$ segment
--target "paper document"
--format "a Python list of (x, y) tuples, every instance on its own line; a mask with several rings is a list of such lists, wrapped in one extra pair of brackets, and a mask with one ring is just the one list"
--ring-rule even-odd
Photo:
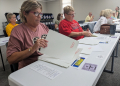
[(102, 37), (90, 37), (90, 39), (94, 39), (93, 40), (95, 39), (100, 41), (98, 42), (110, 42), (111, 40), (111, 38), (109, 37), (104, 37), (106, 36)]
[[(40, 52), (47, 55), (48, 56), (40, 56), (42, 57), (38, 59), (45, 61), (55, 64), (56, 64), (63, 67), (69, 67), (76, 57), (80, 55), (79, 54), (80, 51), (81, 53), (81, 49), (77, 49), (77, 47), (79, 43), (78, 41), (66, 36), (59, 33), (55, 31), (51, 30), (49, 30), (46, 40), (48, 40), (48, 46), (45, 48), (41, 48)], [(78, 53), (76, 53), (77, 51)]]
[(30, 68), (37, 72), (45, 76), (50, 79), (54, 79), (55, 78), (62, 73), (62, 72), (51, 67), (47, 66), (43, 64), (40, 64), (40, 63)]
[(120, 19), (114, 19), (116, 20), (112, 20), (115, 22), (120, 22)]
[(92, 34), (91, 37), (97, 37), (97, 36)]
[[(79, 44), (78, 47), (78, 48), (82, 48), (82, 52), (81, 50), (80, 54), (84, 54), (88, 55), (91, 54), (93, 49), (92, 46), (87, 46), (83, 44)], [(82, 45), (83, 45), (83, 46), (82, 47)]]
[(97, 65), (95, 64), (85, 63), (83, 67), (82, 68), (83, 70), (92, 71), (90, 72), (95, 72), (97, 68)]
[(9, 37), (2, 37), (4, 38), (0, 38), (0, 45), (4, 45), (9, 41)]
[(39, 58), (37, 59), (44, 61), (55, 64), (59, 66), (67, 68), (68, 67), (72, 64), (75, 60), (76, 59), (78, 58), (80, 53), (82, 50), (83, 49), (77, 49), (76, 52), (75, 52), (73, 57), (68, 59), (57, 58), (53, 58), (49, 56), (44, 54), (45, 55), (39, 56)]
[(61, 34), (55, 31), (51, 30), (49, 30), (46, 40), (48, 40), (48, 46), (45, 48), (41, 48), (40, 52), (44, 54), (49, 55), (51, 57), (58, 58), (67, 59), (71, 59), (73, 57), (79, 43), (79, 42), (71, 38)]
[[(78, 40), (80, 44), (93, 45), (97, 45), (99, 42), (99, 40), (95, 39), (87, 39), (83, 38), (83, 39)], [(96, 37), (95, 36), (95, 38), (96, 38)]]

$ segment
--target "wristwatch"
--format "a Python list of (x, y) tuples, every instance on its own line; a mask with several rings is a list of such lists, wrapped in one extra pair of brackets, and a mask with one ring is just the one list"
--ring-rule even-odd
[(30, 52), (32, 48), (30, 46), (29, 51)]

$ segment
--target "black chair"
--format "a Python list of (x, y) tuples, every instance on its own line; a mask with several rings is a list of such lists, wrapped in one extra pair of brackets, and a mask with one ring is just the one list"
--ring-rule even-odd
[(8, 23), (9, 22), (2, 22), (3, 30), (4, 36), (7, 37), (8, 37), (8, 36), (6, 32), (6, 27)]
[(4, 36), (7, 37), (8, 37), (8, 36), (5, 29), (4, 31), (3, 29)]
[(85, 21), (86, 20), (82, 20), (78, 21), (79, 24), (83, 24)]
[(18, 63), (15, 63), (10, 65), (11, 69), (11, 72), (14, 72), (18, 70)]
[(89, 28), (88, 25), (84, 25), (86, 26), (82, 26), (82, 29), (85, 31)]
[[(10, 64), (11, 72), (14, 72), (18, 70), (18, 63), (13, 63), (15, 64)], [(6, 48), (8, 45), (8, 41), (6, 44)]]

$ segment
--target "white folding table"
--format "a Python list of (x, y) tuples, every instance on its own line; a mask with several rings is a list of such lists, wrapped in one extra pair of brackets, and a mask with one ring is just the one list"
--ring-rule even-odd
[[(113, 52), (116, 46), (120, 36), (120, 33), (116, 33), (115, 36), (118, 38), (111, 38), (111, 40), (108, 44), (104, 44), (100, 43), (99, 46), (105, 51), (103, 52), (93, 52), (89, 55), (80, 55), (83, 57), (87, 57), (82, 63), (80, 66), (80, 69), (74, 69), (73, 67), (65, 68), (60, 67), (56, 65), (52, 64), (42, 61), (37, 61), (13, 73), (9, 75), (8, 79), (9, 83), (10, 86), (95, 86), (101, 75)], [(59, 76), (52, 80), (35, 71), (31, 69), (31, 67), (39, 63), (40, 63), (41, 63), (48, 66), (56, 69), (62, 72)], [(82, 68), (85, 63), (87, 63), (96, 64), (97, 66), (96, 71), (94, 72), (83, 70)], [(104, 58), (102, 59), (97, 58), (97, 55), (104, 55)], [(103, 36), (109, 36), (111, 35), (95, 34), (96, 35), (100, 37)]]
[(2, 37), (4, 38), (0, 38), (0, 51), (2, 63), (4, 71), (5, 71), (5, 68), (3, 58), (1, 50), (1, 46), (5, 45), (9, 40), (9, 37)]

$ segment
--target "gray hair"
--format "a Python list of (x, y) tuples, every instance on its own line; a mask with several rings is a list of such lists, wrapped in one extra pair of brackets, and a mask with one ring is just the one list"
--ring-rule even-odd
[(28, 0), (24, 1), (21, 7), (20, 12), (20, 17), (21, 21), (25, 23), (26, 21), (27, 23), (27, 21), (24, 15), (22, 14), (24, 13), (28, 14), (31, 10), (36, 10), (34, 9), (40, 8), (42, 11), (42, 6), (38, 1), (34, 0)]
[(68, 6), (64, 7), (64, 14), (68, 14), (70, 11), (74, 11), (74, 8), (71, 6)]
[(11, 19), (12, 16), (16, 14), (10, 13), (8, 13), (7, 16), (7, 20), (10, 24), (11, 23), (9, 19)]
[(105, 17), (110, 17), (110, 16), (112, 12), (112, 10), (110, 9), (105, 9), (104, 14)]

